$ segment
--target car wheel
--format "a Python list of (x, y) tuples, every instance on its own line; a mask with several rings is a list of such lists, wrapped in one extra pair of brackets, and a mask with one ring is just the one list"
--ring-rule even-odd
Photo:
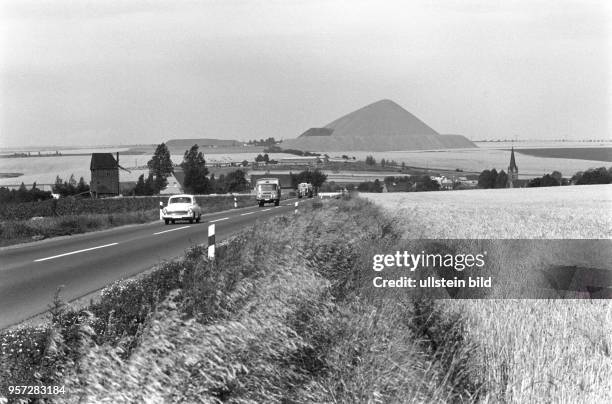
[(201, 215), (198, 215), (197, 219), (196, 217), (196, 223), (200, 223), (201, 219)]
[(169, 219), (166, 219), (164, 220), (166, 225), (168, 225), (170, 221)]
[(274, 202), (275, 206), (279, 206), (280, 202), (281, 201), (277, 200)]
[(173, 218), (171, 221), (172, 224), (175, 224), (175, 220)]

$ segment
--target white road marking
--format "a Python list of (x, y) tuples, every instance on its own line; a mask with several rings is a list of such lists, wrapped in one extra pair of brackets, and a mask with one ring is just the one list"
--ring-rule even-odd
[(189, 226), (182, 226), (184, 227), (180, 227), (167, 230), (154, 233), (152, 234), (157, 235), (165, 233), (170, 232), (187, 228), (191, 227)]
[(119, 244), (117, 243), (113, 243), (105, 245), (84, 249), (80, 250), (66, 253), (39, 259), (33, 261), (35, 262), (39, 262), (49, 260), (66, 256), (80, 253), (103, 248), (113, 246)]
[(211, 221), (208, 223), (214, 223), (220, 221), (226, 220), (230, 218), (228, 217), (224, 217), (226, 218), (222, 218)]
[(255, 213), (254, 210), (253, 212), (249, 212), (240, 214), (242, 216), (249, 215)]
[(273, 208), (270, 208), (266, 209), (260, 211), (263, 212), (271, 210)]

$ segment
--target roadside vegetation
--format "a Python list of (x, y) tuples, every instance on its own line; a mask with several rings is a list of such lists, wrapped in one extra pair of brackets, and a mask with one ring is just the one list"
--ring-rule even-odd
[(458, 314), (440, 311), (433, 302), (379, 299), (362, 294), (360, 279), (368, 276), (372, 251), (394, 244), (399, 233), (374, 205), (359, 199), (313, 203), (312, 209), (271, 219), (245, 231), (219, 250), (215, 261), (207, 260), (205, 247), (191, 247), (180, 261), (166, 263), (139, 279), (120, 281), (104, 290), (99, 301), (82, 310), (71, 309), (58, 298), (51, 307), (51, 323), (42, 326), (14, 328), (0, 334), (0, 392), (10, 384), (64, 385), (69, 394), (55, 398), (59, 402), (145, 402), (342, 402), (422, 402), (473, 401), (487, 396), (481, 385), (474, 381), (470, 358), (473, 348), (464, 339), (464, 322)]
[[(97, 199), (67, 198), (53, 199), (37, 202), (30, 202), (0, 205), (0, 246), (3, 246), (65, 235), (75, 234), (115, 227), (123, 225), (149, 222), (159, 219), (159, 202), (167, 202), (167, 197), (157, 196), (148, 197), (132, 197)], [(234, 196), (200, 196), (196, 197), (205, 214), (219, 211), (232, 209), (234, 205)], [(255, 205), (253, 197), (249, 195), (240, 195), (236, 197), (240, 207)]]

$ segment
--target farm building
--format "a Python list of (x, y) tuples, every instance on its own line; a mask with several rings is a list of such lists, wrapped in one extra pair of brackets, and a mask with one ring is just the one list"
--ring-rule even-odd
[(319, 159), (319, 157), (313, 156), (296, 156), (294, 157), (281, 158), (278, 160), (279, 164), (290, 165), (315, 165)]
[(90, 187), (90, 191), (93, 197), (116, 196), (120, 194), (119, 173), (119, 166), (118, 161), (119, 157), (119, 153), (117, 153), (117, 160), (113, 157), (112, 153), (92, 153), (90, 165), (91, 176)]

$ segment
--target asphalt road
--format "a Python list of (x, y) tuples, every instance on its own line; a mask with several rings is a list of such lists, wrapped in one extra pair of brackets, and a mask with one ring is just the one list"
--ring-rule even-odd
[(47, 310), (58, 287), (63, 286), (61, 295), (64, 300), (73, 300), (96, 291), (116, 280), (132, 276), (151, 268), (157, 264), (181, 255), (189, 247), (195, 244), (207, 244), (208, 225), (215, 222), (217, 242), (253, 224), (257, 220), (293, 211), (296, 199), (282, 201), (280, 206), (267, 205), (262, 208), (254, 206), (205, 215), (199, 225), (180, 221), (173, 225), (165, 225), (162, 221), (138, 225), (130, 225), (107, 230), (40, 241), (0, 249), (0, 329), (18, 323)]

